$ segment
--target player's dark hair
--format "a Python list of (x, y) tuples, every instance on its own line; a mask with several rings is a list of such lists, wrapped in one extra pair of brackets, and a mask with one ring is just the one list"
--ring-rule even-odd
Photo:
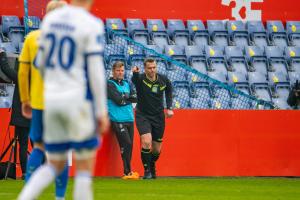
[(157, 61), (153, 58), (145, 58), (144, 63), (144, 67), (145, 67), (147, 63), (153, 63)]

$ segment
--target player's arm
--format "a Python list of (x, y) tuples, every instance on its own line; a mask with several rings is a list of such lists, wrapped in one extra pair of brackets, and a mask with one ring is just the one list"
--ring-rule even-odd
[(123, 106), (128, 104), (126, 100), (127, 100), (126, 96), (118, 91), (114, 84), (109, 82), (107, 84), (107, 93), (108, 99), (112, 100), (115, 103), (119, 106)]
[(102, 38), (104, 35), (103, 25), (100, 27), (100, 23), (94, 26), (91, 31), (87, 37), (86, 54), (86, 62), (88, 76), (89, 78), (91, 91), (94, 97), (95, 103), (95, 109), (96, 116), (99, 121), (100, 129), (101, 132), (106, 132), (109, 127), (109, 122), (107, 110), (107, 95), (106, 91), (107, 91), (105, 74), (103, 58), (103, 54), (104, 46)]
[(134, 85), (130, 84), (130, 94), (128, 99), (126, 100), (130, 103), (137, 103), (137, 96), (136, 91), (133, 86)]
[(30, 43), (31, 34), (30, 34), (26, 37), (19, 59), (19, 66), (18, 75), (19, 91), (21, 104), (22, 114), (25, 117), (29, 119), (32, 117), (32, 109), (30, 101), (30, 79), (31, 61), (29, 45)]
[(135, 66), (132, 68), (133, 75), (132, 78), (132, 83), (137, 87), (138, 86), (140, 77), (139, 72), (140, 72), (139, 67)]
[(29, 84), (30, 80), (29, 81), (30, 75), (30, 51), (29, 53), (30, 34), (29, 37), (27, 36), (24, 43), (19, 59), (19, 64), (18, 77), (19, 87), (20, 99), (22, 103), (31, 101), (30, 100), (30, 94), (29, 90), (30, 90)]
[(172, 117), (174, 114), (173, 110), (172, 109), (172, 99), (173, 101), (172, 92), (173, 88), (172, 87), (171, 81), (166, 77), (165, 76), (166, 86), (165, 94), (166, 100), (167, 109), (167, 113), (166, 113), (168, 118)]

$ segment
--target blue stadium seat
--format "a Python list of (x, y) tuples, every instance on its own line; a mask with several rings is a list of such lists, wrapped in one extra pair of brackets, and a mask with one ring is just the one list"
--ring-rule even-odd
[(287, 47), (285, 50), (285, 55), (291, 70), (300, 73), (300, 47)]
[[(205, 81), (205, 78), (202, 76), (198, 74), (188, 71), (186, 73), (187, 81), (189, 81), (191, 83), (197, 82), (201, 82)], [(202, 74), (207, 75), (207, 71), (206, 73), (202, 73)]]
[(283, 109), (291, 109), (291, 108), (287, 103), (287, 99), (291, 88), (289, 83), (280, 83), (276, 85), (275, 88), (276, 97), (273, 97), (272, 101), (278, 108)]
[(269, 85), (280, 83), (284, 83), (289, 82), (289, 79), (288, 74), (285, 74), (281, 72), (269, 72), (268, 75)]
[(187, 20), (187, 28), (188, 28), (191, 40), (192, 43), (196, 45), (209, 45), (210, 43), (210, 41), (208, 31), (205, 27), (202, 21), (200, 20)]
[(265, 28), (262, 22), (260, 21), (249, 21), (247, 22), (247, 26), (248, 32), (250, 37), (251, 45), (255, 45), (261, 47), (263, 47), (268, 46), (269, 42)]
[(17, 30), (15, 29), (23, 30), (24, 32), (24, 27), (22, 26), (21, 25), (19, 18), (16, 16), (2, 16), (2, 31), (4, 34), (8, 34), (11, 30), (12, 29)]
[(190, 98), (189, 83), (187, 82), (179, 82), (175, 81), (174, 83), (173, 81), (173, 108), (177, 109), (188, 108), (190, 107)]
[(166, 75), (167, 75), (167, 67), (168, 69), (167, 65), (168, 65), (166, 61), (162, 59), (156, 59), (158, 72), (161, 74)]
[(159, 54), (163, 54), (163, 48), (162, 48), (157, 45), (148, 45), (145, 47), (151, 50), (145, 50), (145, 53), (147, 57), (156, 57), (158, 53)]
[(140, 19), (127, 19), (126, 22), (127, 27), (128, 31), (129, 34), (131, 38), (137, 42), (138, 42), (145, 45), (150, 44), (150, 37), (147, 30), (144, 25), (143, 21)]
[(258, 83), (268, 84), (267, 77), (268, 76), (259, 72), (249, 72), (248, 75), (248, 80), (249, 84)]
[(20, 43), (24, 42), (25, 32), (23, 29), (10, 29), (10, 32), (8, 33), (8, 37), (12, 43), (15, 48), (18, 49), (19, 45), (19, 43)]
[(265, 56), (264, 49), (257, 46), (248, 46), (250, 47), (245, 47), (245, 56), (248, 62), (248, 71), (253, 72), (258, 72), (263, 74), (266, 76), (267, 76), (268, 64), (267, 57)]
[(240, 72), (228, 72), (228, 82), (229, 84), (234, 85), (238, 83), (248, 83), (247, 76), (247, 74), (244, 74)]
[(224, 46), (228, 46), (228, 31), (227, 33), (225, 22), (218, 20), (208, 20), (207, 23), (207, 27), (210, 37), (211, 41), (213, 45)]
[[(169, 46), (165, 46), (164, 53), (169, 56), (173, 59), (186, 65), (188, 65), (186, 55), (184, 49), (184, 47), (179, 45), (167, 45)], [(186, 70), (181, 67), (180, 67), (173, 63), (169, 63), (168, 68), (170, 70), (175, 70), (184, 72), (185, 75)]]
[(223, 88), (219, 86), (213, 85), (212, 87), (211, 85), (211, 90), (212, 94), (211, 103), (212, 109), (230, 109), (231, 107), (231, 99), (230, 94), (228, 90)]
[[(158, 54), (163, 54), (163, 49), (156, 45), (147, 45), (146, 47), (151, 50), (145, 50), (146, 57), (151, 57), (156, 59), (158, 71), (160, 73), (166, 75), (167, 71), (166, 71), (168, 67), (167, 67), (168, 65), (166, 60), (162, 59), (162, 58), (157, 56), (157, 52)], [(156, 53), (154, 53), (152, 52), (155, 51)]]
[(253, 106), (251, 101), (246, 101), (246, 98), (240, 95), (237, 97), (232, 97), (231, 102), (231, 109), (240, 110), (248, 110), (252, 108)]
[(231, 45), (242, 46), (248, 46), (249, 44), (249, 39), (248, 32), (246, 28), (246, 25), (241, 21), (228, 21), (227, 24), (227, 28), (229, 35), (229, 40)]
[(224, 47), (218, 46), (206, 46), (205, 48), (206, 56), (208, 64), (208, 71), (222, 72), (223, 74), (227, 74), (227, 63), (224, 56)]
[(18, 51), (16, 51), (20, 53), (22, 50), (24, 43), (22, 42), (20, 43), (19, 43), (18, 47)]
[[(106, 63), (106, 69), (111, 69), (113, 64), (117, 61), (121, 61), (125, 63), (123, 64), (126, 65), (127, 61), (125, 57), (124, 51), (124, 47), (120, 46), (121, 45), (111, 44), (107, 44), (106, 46), (105, 44), (104, 55), (104, 59)], [(126, 69), (126, 66), (125, 67)]]
[(241, 110), (242, 109), (244, 110), (251, 109), (253, 106), (252, 102), (246, 97), (245, 96), (245, 95), (249, 95), (251, 94), (251, 90), (249, 85), (250, 84), (241, 82), (237, 82), (235, 83), (234, 84), (234, 88), (240, 92), (244, 93), (242, 94), (240, 94), (236, 92), (231, 92), (231, 108), (233, 109), (237, 109)]
[(243, 50), (241, 47), (237, 46), (227, 46), (229, 47), (225, 47), (225, 53), (227, 61), (228, 66), (230, 66), (234, 71), (242, 73), (245, 75), (247, 74), (248, 68), (246, 60), (244, 55)]
[(172, 82), (179, 81), (177, 82), (187, 81), (186, 72), (183, 70), (181, 70), (177, 67), (173, 69), (168, 69), (166, 75), (171, 82)]
[(187, 46), (186, 45), (185, 50), (189, 65), (193, 68), (204, 74), (207, 74), (207, 62), (206, 58), (204, 54), (204, 47), (202, 46)]
[(180, 45), (185, 46), (189, 45), (190, 43), (189, 33), (184, 24), (182, 20), (174, 19), (169, 19), (168, 21), (167, 19), (167, 24), (168, 32), (170, 37), (174, 42), (176, 45)]
[(16, 16), (2, 16), (2, 30), (5, 35), (6, 33), (6, 35), (12, 43), (15, 48), (18, 49), (18, 47), (19, 43), (24, 41), (25, 32), (24, 27), (23, 25), (22, 27), (19, 18)]
[(300, 46), (300, 21), (287, 21), (286, 24), (286, 29), (288, 38), (291, 45), (296, 46)]
[(227, 71), (225, 74), (222, 72), (212, 71), (208, 71), (208, 76), (213, 79), (220, 81), (220, 82), (227, 83)]
[(107, 18), (105, 22), (106, 22), (105, 25), (108, 31), (109, 30), (122, 31), (122, 30), (126, 32), (127, 32), (124, 24), (122, 20), (123, 19), (117, 18)]
[(125, 48), (125, 56), (127, 60), (128, 68), (128, 69), (132, 67), (130, 66), (143, 66), (143, 62), (145, 58), (144, 50), (140, 46), (132, 45), (127, 45)]
[(289, 80), (290, 80), (290, 84), (295, 84), (297, 80), (300, 80), (300, 73), (298, 72), (288, 72)]
[(0, 48), (3, 49), (8, 53), (17, 53), (17, 50), (11, 42), (7, 42), (3, 43), (0, 43)]
[(281, 72), (285, 74), (286, 76), (288, 73), (288, 65), (286, 60), (284, 56), (284, 52), (280, 47), (276, 46), (268, 46), (270, 47), (265, 47), (265, 52), (268, 59), (268, 70), (271, 72)]
[(283, 25), (281, 21), (267, 21), (267, 28), (269, 39), (273, 45), (280, 46), (280, 47), (284, 47), (288, 46), (288, 40), (286, 32)]
[(170, 43), (170, 39), (165, 27), (164, 22), (160, 19), (147, 19), (147, 28), (150, 35), (150, 37), (154, 44), (155, 44), (162, 48), (166, 45), (169, 45)]
[[(110, 44), (115, 42), (118, 40), (119, 40), (118, 43), (127, 44), (127, 40), (122, 39), (124, 38), (116, 37), (119, 35), (128, 36), (128, 33), (122, 20), (123, 19), (117, 18), (107, 18), (106, 21), (105, 26), (107, 33), (108, 43)], [(115, 32), (112, 32), (113, 31)]]
[[(39, 17), (35, 16), (28, 16), (27, 25), (29, 29), (28, 31), (30, 32), (30, 31), (39, 29), (40, 27), (41, 21)], [(25, 26), (26, 22), (26, 16), (24, 16), (23, 19), (23, 23)]]
[(166, 47), (165, 45), (164, 52), (165, 54), (173, 58), (177, 57), (178, 58), (186, 58), (185, 50), (184, 46), (176, 45), (167, 45)]
[(251, 85), (251, 94), (259, 99), (260, 99), (270, 102), (272, 101), (271, 89), (270, 88), (268, 85), (269, 84), (259, 83), (255, 83)]
[(126, 69), (129, 70), (133, 67), (136, 66), (138, 66), (139, 67), (141, 72), (143, 73), (144, 71), (144, 61), (145, 57), (143, 56), (139, 56), (141, 57), (134, 57), (129, 60), (128, 61)]
[(249, 83), (235, 83), (235, 86), (234, 87), (241, 92), (242, 92), (247, 95), (251, 95), (251, 89), (249, 85)]
[(210, 88), (208, 83), (206, 82), (195, 82), (191, 85), (190, 89), (191, 93), (190, 104), (192, 109), (209, 109), (211, 106), (210, 102), (211, 94)]

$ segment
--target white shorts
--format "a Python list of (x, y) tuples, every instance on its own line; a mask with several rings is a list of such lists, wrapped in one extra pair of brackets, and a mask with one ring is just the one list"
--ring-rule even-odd
[(95, 120), (92, 102), (87, 100), (78, 98), (81, 95), (73, 94), (69, 92), (68, 94), (59, 95), (58, 93), (55, 97), (48, 98), (46, 97), (44, 115), (44, 140), (47, 151), (52, 152), (58, 152), (65, 151), (69, 149), (74, 149), (79, 150), (85, 148), (91, 149), (92, 148), (96, 148), (98, 145), (98, 141), (96, 133), (96, 120)]

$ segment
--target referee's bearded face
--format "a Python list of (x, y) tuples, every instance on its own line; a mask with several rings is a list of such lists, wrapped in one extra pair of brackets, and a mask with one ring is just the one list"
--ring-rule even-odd
[(124, 75), (125, 69), (124, 71), (124, 66), (120, 66), (122, 67), (116, 67), (113, 71), (113, 78), (116, 80), (123, 80), (124, 79)]
[(157, 73), (157, 69), (156, 62), (150, 62), (146, 63), (145, 69), (145, 73), (148, 77), (153, 78), (155, 77)]

